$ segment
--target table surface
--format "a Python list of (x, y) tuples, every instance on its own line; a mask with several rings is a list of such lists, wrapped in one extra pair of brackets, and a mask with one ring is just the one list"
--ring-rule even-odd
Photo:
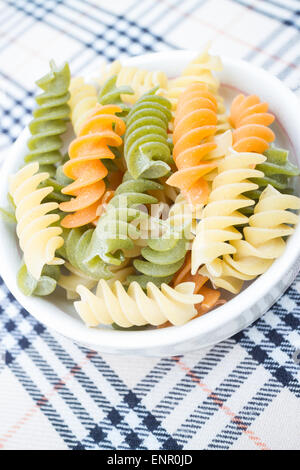
[[(47, 329), (22, 309), (0, 279), (0, 449), (300, 449), (300, 367), (294, 353), (300, 346), (300, 276), (264, 317), (234, 337), (211, 348), (177, 357), (149, 358), (100, 355), (78, 346)], [(299, 53), (300, 2), (296, 0), (184, 0), (105, 1), (55, 0), (0, 0), (0, 151), (2, 156), (30, 120), (36, 91), (34, 81), (46, 72), (49, 60), (53, 58), (58, 62), (69, 61), (73, 75), (80, 74), (104, 56), (108, 60), (155, 51), (182, 48), (198, 49), (211, 39), (214, 52), (248, 60), (274, 74), (300, 95), (300, 57)]]

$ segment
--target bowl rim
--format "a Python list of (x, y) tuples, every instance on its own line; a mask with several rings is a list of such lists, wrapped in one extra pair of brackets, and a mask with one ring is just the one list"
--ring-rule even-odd
[[(139, 331), (123, 331), (95, 328), (89, 328), (80, 320), (69, 315), (52, 303), (52, 307), (64, 314), (60, 320), (46, 308), (47, 304), (41, 310), (40, 298), (32, 297), (27, 297), (20, 292), (11, 271), (5, 267), (9, 266), (9, 256), (1, 243), (0, 246), (0, 273), (7, 287), (22, 306), (39, 321), (48, 327), (75, 341), (96, 349), (100, 347), (111, 350), (115, 345), (118, 350), (127, 351), (154, 350), (180, 344), (195, 339), (204, 332), (208, 335), (232, 321), (237, 319), (245, 308), (252, 308), (264, 298), (266, 290), (271, 290), (292, 268), (295, 261), (300, 254), (300, 246), (298, 242), (300, 235), (300, 224), (298, 224), (294, 233), (290, 236), (283, 254), (266, 272), (254, 280), (248, 287), (225, 304), (200, 317), (196, 318), (181, 326), (174, 326), (167, 328)], [(245, 72), (255, 72), (258, 78), (266, 81), (281, 94), (286, 106), (291, 109), (294, 114), (300, 116), (300, 111), (298, 99), (279, 79), (260, 68), (243, 60), (231, 58), (221, 55), (224, 67), (235, 67)], [(149, 62), (178, 60), (183, 58), (187, 62), (200, 51), (180, 50), (150, 53), (122, 60), (122, 65), (139, 66), (149, 66)], [(12, 146), (7, 157), (0, 170), (0, 187), (4, 187), (14, 161), (18, 160), (19, 150), (25, 147), (28, 136), (28, 128), (25, 128)], [(6, 229), (6, 223), (0, 220), (0, 236)], [(251, 317), (248, 324), (253, 323)], [(227, 334), (221, 340), (228, 338)], [(215, 342), (212, 337), (211, 345)]]

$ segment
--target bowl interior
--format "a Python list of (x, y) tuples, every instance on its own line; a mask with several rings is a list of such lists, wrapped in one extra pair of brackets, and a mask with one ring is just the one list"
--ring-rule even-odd
[[(241, 305), (246, 306), (254, 301), (258, 301), (264, 290), (271, 287), (275, 274), (289, 268), (293, 260), (291, 255), (293, 250), (300, 251), (295, 239), (299, 236), (299, 230), (290, 238), (286, 252), (266, 273), (255, 281), (242, 293), (226, 304), (200, 318), (193, 320), (188, 324), (180, 327), (172, 327), (167, 329), (132, 332), (113, 331), (106, 328), (87, 329), (78, 317), (71, 302), (66, 300), (64, 292), (59, 288), (48, 298), (26, 297), (17, 289), (16, 276), (22, 258), (15, 232), (15, 227), (0, 220), (0, 238), (1, 274), (8, 287), (23, 306), (39, 320), (48, 326), (77, 341), (96, 349), (110, 352), (137, 351), (147, 349), (153, 351), (158, 348), (189, 340), (189, 338), (211, 333), (212, 336), (216, 328), (221, 328), (231, 321), (237, 320), (242, 310)], [(279, 81), (262, 70), (243, 62), (224, 58), (224, 69), (219, 75), (222, 84), (220, 91), (227, 105), (239, 91), (249, 94), (254, 93), (270, 103), (270, 110), (276, 115), (276, 122), (272, 127), (276, 134), (276, 144), (290, 150), (290, 159), (300, 167), (300, 136), (296, 123), (299, 118), (296, 98)], [(189, 51), (173, 51), (166, 53), (157, 53), (128, 59), (126, 65), (137, 65), (150, 70), (164, 70), (169, 77), (177, 76), (190, 59), (198, 53)], [(18, 170), (27, 151), (26, 142), (30, 133), (26, 128), (8, 154), (1, 171), (0, 178), (1, 185), (0, 206), (5, 207), (7, 203), (8, 176)], [(69, 142), (71, 134), (65, 135), (65, 144)], [(87, 79), (95, 76), (95, 72), (88, 75)], [(212, 337), (208, 344), (216, 342)], [(298, 182), (297, 193), (300, 190)]]

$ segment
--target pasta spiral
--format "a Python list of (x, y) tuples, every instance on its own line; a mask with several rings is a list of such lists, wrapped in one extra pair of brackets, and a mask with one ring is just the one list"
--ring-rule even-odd
[(174, 325), (182, 325), (194, 317), (197, 313), (195, 305), (202, 301), (203, 296), (193, 294), (194, 288), (194, 283), (185, 283), (179, 284), (176, 288), (172, 288), (166, 284), (162, 284), (160, 289), (149, 281), (147, 288), (146, 294), (137, 282), (130, 283), (127, 293), (120, 281), (116, 281), (111, 287), (105, 280), (100, 280), (97, 289), (96, 295), (83, 286), (78, 286), (77, 291), (80, 295), (81, 301), (74, 303), (75, 309), (84, 322), (89, 326), (96, 326), (100, 324), (104, 324), (109, 325), (114, 323), (124, 328), (134, 326), (151, 325), (158, 326), (168, 321)]
[(285, 242), (282, 237), (290, 236), (294, 230), (292, 226), (298, 223), (299, 216), (287, 209), (300, 210), (300, 198), (293, 195), (282, 194), (270, 185), (262, 192), (259, 201), (254, 208), (254, 214), (249, 219), (249, 225), (244, 228), (244, 240), (232, 240), (231, 243), (235, 250), (233, 257), (225, 254), (222, 264), (222, 271), (221, 276), (212, 278), (212, 280), (216, 286), (226, 289), (233, 293), (238, 293), (242, 286), (244, 280), (250, 280), (263, 273), (270, 267), (274, 260), (281, 256), (285, 248)]
[(73, 126), (74, 131), (76, 135), (78, 135), (80, 127), (86, 119), (89, 112), (96, 106), (97, 102), (97, 91), (95, 86), (86, 83), (82, 77), (76, 77), (71, 79), (70, 90), (71, 95), (69, 103), (71, 110), (71, 119)]
[(260, 102), (259, 96), (254, 95), (244, 96), (242, 93), (233, 100), (230, 111), (230, 122), (235, 129), (233, 133), (233, 148), (239, 152), (253, 152), (262, 153), (268, 149), (269, 145), (275, 138), (273, 131), (267, 127), (274, 121), (274, 116), (270, 113), (268, 113), (268, 104)]
[(127, 277), (134, 272), (134, 267), (128, 266), (130, 260), (125, 260), (120, 266), (109, 266), (100, 259), (96, 259), (91, 262), (87, 261), (87, 251), (89, 247), (93, 233), (95, 229), (84, 230), (77, 228), (69, 230), (63, 229), (63, 237), (65, 242), (59, 253), (66, 261), (64, 265), (65, 273), (61, 273), (58, 282), (59, 286), (65, 289), (68, 299), (74, 299), (78, 297), (76, 290), (77, 286), (81, 284), (90, 289), (94, 287), (100, 279), (105, 279), (110, 283), (116, 280), (124, 282)]
[(187, 250), (187, 240), (185, 240), (183, 232), (184, 226), (181, 231), (172, 228), (168, 220), (166, 221), (158, 221), (162, 229), (162, 234), (148, 239), (146, 246), (141, 249), (141, 258), (133, 260), (133, 265), (139, 274), (134, 275), (129, 278), (130, 281), (137, 281), (144, 289), (149, 281), (160, 286), (162, 282), (169, 283), (176, 272), (180, 269), (183, 264)]
[(62, 259), (55, 257), (55, 251), (63, 245), (64, 241), (61, 235), (62, 231), (61, 227), (53, 226), (59, 219), (59, 215), (49, 213), (58, 208), (58, 204), (54, 202), (42, 203), (43, 199), (54, 189), (51, 187), (39, 188), (39, 184), (49, 177), (48, 173), (39, 173), (39, 166), (38, 162), (33, 162), (24, 167), (11, 177), (10, 182), (10, 193), (16, 206), (17, 232), (19, 240), (20, 246), (24, 254), (24, 261), (28, 271), (34, 279), (38, 280), (41, 276), (44, 265), (55, 265), (64, 263)]
[(196, 83), (189, 86), (180, 98), (175, 116), (173, 140), (174, 144), (173, 155), (178, 171), (170, 176), (167, 182), (169, 185), (178, 187), (189, 202), (195, 206), (206, 202), (209, 194), (209, 186), (207, 182), (203, 177), (217, 166), (215, 162), (207, 162), (203, 160), (207, 154), (216, 148), (215, 142), (207, 142), (207, 138), (213, 136), (216, 131), (217, 116), (216, 115), (216, 100), (212, 93), (209, 92), (205, 84)]
[(38, 162), (42, 171), (42, 165), (47, 169), (62, 160), (62, 156), (60, 150), (62, 143), (60, 136), (66, 131), (66, 124), (69, 119), (70, 109), (67, 103), (69, 99), (70, 95), (68, 90), (70, 81), (70, 72), (68, 64), (65, 64), (59, 69), (52, 60), (50, 63), (50, 72), (35, 83), (44, 91), (36, 97), (37, 108), (33, 112), (33, 119), (29, 124), (29, 129), (32, 134), (27, 143), (29, 151), (25, 157), (25, 163)]
[(210, 43), (207, 43), (200, 54), (195, 59), (191, 61), (183, 71), (180, 77), (169, 80), (167, 95), (172, 105), (172, 109), (176, 111), (179, 98), (186, 89), (189, 86), (194, 83), (206, 83), (210, 92), (214, 94), (217, 102), (217, 132), (222, 132), (226, 130), (230, 127), (226, 113), (226, 109), (223, 102), (223, 98), (218, 93), (220, 82), (213, 72), (218, 72), (222, 70), (223, 66), (221, 60), (218, 56), (214, 56), (209, 53)]
[(69, 230), (64, 228), (62, 236), (63, 236), (65, 242), (63, 247), (59, 252), (63, 258), (65, 258), (73, 267), (77, 272), (80, 271), (85, 276), (93, 280), (97, 281), (102, 278), (107, 279), (111, 278), (111, 273), (107, 265), (100, 259), (97, 260), (91, 263), (87, 260), (87, 252), (95, 229), (91, 228), (86, 230), (79, 228)]
[(100, 159), (115, 159), (114, 153), (110, 150), (109, 145), (114, 147), (122, 145), (122, 140), (121, 136), (125, 131), (125, 125), (122, 119), (116, 116), (116, 112), (121, 112), (121, 108), (115, 105), (107, 105), (105, 106), (97, 105), (90, 113), (80, 129), (79, 136), (70, 143), (69, 150), (70, 160), (65, 163), (63, 168), (65, 175), (75, 181), (62, 190), (63, 193), (74, 196), (71, 200), (60, 204), (60, 210), (67, 212), (73, 212), (61, 221), (62, 226), (68, 228), (73, 228), (82, 226), (94, 221), (97, 216), (97, 210), (105, 190), (105, 184), (103, 180), (109, 172)]
[[(255, 178), (251, 180), (260, 186), (257, 190), (244, 194), (257, 202), (262, 192), (266, 186), (270, 185), (283, 193), (287, 193), (292, 194), (294, 191), (290, 184), (291, 177), (299, 176), (300, 172), (298, 168), (288, 160), (288, 152), (287, 150), (271, 147), (263, 153), (267, 157), (264, 163), (257, 165), (256, 169), (261, 170), (264, 174), (264, 176), (260, 178)], [(246, 207), (241, 211), (246, 215), (253, 215), (253, 207)]]
[(170, 170), (170, 165), (172, 161), (167, 133), (168, 123), (171, 119), (170, 104), (167, 99), (159, 96), (155, 96), (152, 91), (140, 98), (135, 104), (128, 115), (127, 122), (127, 127), (125, 136), (124, 151), (125, 158), (129, 172), (136, 179), (140, 177), (147, 178), (158, 178), (167, 174)]
[(212, 190), (209, 197), (208, 203), (203, 210), (201, 219), (197, 226), (196, 235), (192, 247), (192, 274), (196, 274), (200, 265), (205, 264), (208, 272), (215, 276), (221, 275), (221, 260), (218, 258), (224, 255), (235, 253), (235, 249), (232, 243), (228, 242), (242, 238), (241, 233), (233, 226), (243, 224), (248, 222), (247, 217), (238, 212), (241, 208), (253, 205), (254, 201), (242, 195), (244, 192), (257, 189), (257, 185), (248, 181), (248, 178), (263, 176), (263, 173), (255, 169), (255, 165), (264, 161), (265, 157), (259, 154), (251, 153), (238, 153), (231, 150), (225, 158), (219, 163), (218, 174), (213, 181)]
[(142, 95), (151, 89), (157, 87), (160, 89), (166, 89), (168, 81), (166, 74), (160, 71), (149, 71), (135, 67), (123, 67), (119, 61), (115, 61), (108, 65), (105, 64), (102, 68), (99, 82), (101, 86), (111, 75), (117, 75), (116, 87), (130, 86), (133, 90), (134, 93), (129, 94), (125, 89), (123, 92), (122, 98), (126, 102), (132, 104), (136, 102)]
[(88, 259), (92, 260), (99, 258), (108, 264), (119, 265), (123, 262), (126, 256), (130, 256), (132, 251), (134, 256), (138, 255), (141, 252), (139, 246), (135, 247), (141, 240), (141, 229), (140, 225), (143, 221), (147, 221), (149, 217), (140, 207), (142, 205), (157, 203), (157, 199), (146, 192), (161, 189), (161, 185), (153, 181), (141, 178), (134, 181), (129, 173), (124, 175), (122, 184), (117, 188), (113, 197), (109, 202), (104, 213), (101, 215), (91, 241), (88, 253)]

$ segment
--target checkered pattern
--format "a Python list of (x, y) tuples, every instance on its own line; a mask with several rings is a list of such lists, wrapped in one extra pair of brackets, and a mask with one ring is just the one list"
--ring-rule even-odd
[[(295, 283), (263, 318), (233, 338), (206, 350), (181, 356), (158, 359), (134, 357), (103, 356), (78, 346), (48, 330), (34, 319), (20, 306), (1, 282), (0, 287), (0, 448), (7, 449), (294, 449), (300, 449), (300, 361), (295, 351), (300, 348), (300, 275)], [(34, 103), (34, 80), (45, 72), (50, 58), (69, 61), (73, 74), (81, 73), (104, 57), (108, 60), (148, 52), (173, 48), (198, 48), (211, 38), (215, 52), (245, 59), (274, 73), (300, 95), (299, 53), (300, 5), (298, 0), (159, 0), (130, 1), (78, 0), (1, 0), (0, 5), (1, 28), (0, 47), (0, 148), (2, 156), (29, 120)]]

